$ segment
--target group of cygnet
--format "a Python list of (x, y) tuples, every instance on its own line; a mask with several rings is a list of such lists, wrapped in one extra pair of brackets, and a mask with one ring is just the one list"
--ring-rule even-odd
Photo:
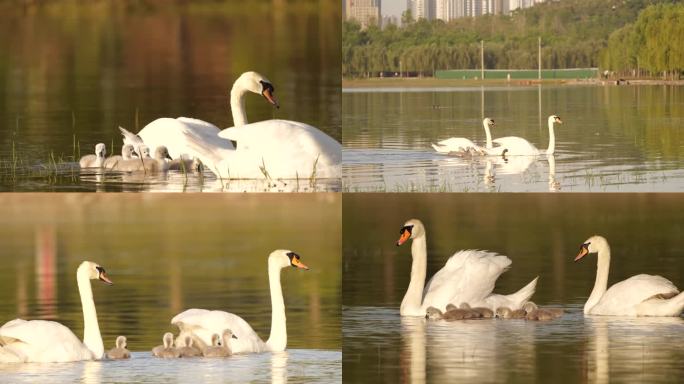
[[(214, 357), (228, 357), (232, 355), (230, 348), (227, 341), (231, 338), (237, 338), (233, 334), (231, 330), (225, 329), (222, 335), (216, 334), (212, 335), (212, 346), (195, 345), (193, 337), (185, 337), (185, 345), (181, 347), (174, 347), (174, 337), (172, 333), (168, 332), (163, 335), (163, 344), (157, 346), (152, 349), (152, 353), (155, 357), (164, 358)], [(127, 341), (125, 336), (118, 336), (115, 343), (115, 348), (106, 352), (106, 357), (110, 359), (126, 359), (130, 358), (130, 352), (127, 348)]]
[(469, 304), (463, 303), (458, 307), (452, 304), (447, 304), (445, 313), (437, 308), (433, 307), (426, 308), (426, 318), (436, 320), (443, 320), (450, 321), (472, 319), (482, 319), (495, 317), (505, 319), (522, 319), (540, 321), (552, 320), (562, 316), (564, 312), (562, 308), (539, 308), (534, 302), (528, 301), (519, 309), (513, 310), (507, 307), (498, 307), (495, 312), (488, 308), (479, 307), (471, 308)]
[(200, 159), (172, 159), (169, 154), (168, 149), (164, 146), (160, 146), (155, 149), (154, 156), (150, 156), (150, 152), (148, 147), (144, 145), (140, 145), (137, 150), (130, 144), (123, 145), (121, 155), (106, 157), (106, 147), (104, 143), (98, 143), (95, 147), (95, 154), (90, 154), (82, 157), (79, 162), (80, 168), (102, 168), (110, 170), (126, 172), (165, 172), (169, 170), (180, 170), (201, 172), (203, 167)]

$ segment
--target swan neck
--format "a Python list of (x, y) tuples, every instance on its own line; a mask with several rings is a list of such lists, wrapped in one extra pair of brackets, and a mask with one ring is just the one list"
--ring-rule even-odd
[(409, 286), (401, 304), (400, 311), (400, 315), (420, 315), (420, 308), (422, 304), (422, 298), (426, 275), (426, 261), (427, 257), (426, 252), (426, 236), (422, 235), (413, 239), (411, 247), (412, 260), (411, 275)]
[(492, 138), (489, 126), (485, 123), (483, 123), (486, 135), (486, 148), (488, 149), (492, 149), (493, 147)]
[(554, 154), (555, 150), (555, 137), (554, 126), (554, 122), (550, 120), (548, 123), (549, 133), (549, 144), (548, 148), (546, 152), (549, 156), (550, 155)]
[(83, 342), (88, 349), (92, 352), (95, 359), (101, 359), (104, 353), (104, 348), (97, 317), (97, 314), (94, 302), (90, 280), (85, 270), (77, 272), (77, 282), (82, 305), (84, 321), (84, 333)]
[(280, 273), (281, 269), (278, 265), (272, 264), (269, 260), (269, 270), (268, 268), (272, 311), (271, 330), (269, 338), (266, 343), (271, 351), (284, 351), (286, 347), (287, 342), (286, 319), (284, 301), (280, 278)]
[(610, 249), (608, 245), (602, 245), (598, 252), (597, 263), (597, 270), (595, 284), (593, 289), (585, 305), (584, 310), (585, 313), (589, 313), (590, 309), (596, 305), (607, 290), (607, 285), (610, 262)]
[(244, 98), (247, 90), (243, 87), (236, 81), (233, 86), (230, 95), (230, 104), (234, 127), (242, 126), (247, 124), (247, 121), (244, 104)]

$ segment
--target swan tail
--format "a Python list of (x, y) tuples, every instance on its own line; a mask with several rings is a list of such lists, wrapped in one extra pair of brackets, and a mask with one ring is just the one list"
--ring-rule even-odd
[(532, 281), (515, 293), (508, 296), (511, 301), (515, 304), (516, 309), (520, 307), (532, 297), (536, 290), (537, 281), (539, 280), (537, 275)]
[(438, 144), (432, 143), (431, 145), (435, 151), (436, 151), (439, 153), (449, 153), (450, 151), (448, 147)]
[(637, 316), (680, 316), (684, 310), (684, 292), (676, 294), (676, 292), (665, 295), (657, 295), (654, 297), (648, 299), (638, 305), (637, 310)]
[(218, 171), (216, 168), (218, 164), (221, 160), (221, 156), (214, 153), (203, 145), (203, 141), (202, 138), (190, 130), (183, 131), (185, 137), (185, 141), (189, 154), (193, 159), (197, 159), (209, 169), (218, 176)]
[(133, 146), (135, 153), (141, 156), (140, 152), (139, 147), (144, 144), (143, 140), (139, 135), (135, 134), (120, 126), (118, 128), (124, 138), (123, 143), (124, 145), (129, 144)]

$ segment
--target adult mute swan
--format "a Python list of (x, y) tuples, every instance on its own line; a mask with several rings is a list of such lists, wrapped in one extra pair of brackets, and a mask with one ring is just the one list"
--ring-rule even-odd
[[(277, 178), (334, 178), (340, 176), (341, 144), (315, 127), (299, 122), (275, 119), (248, 124), (244, 107), (244, 97), (249, 92), (261, 94), (274, 106), (279, 107), (277, 100), (273, 94), (274, 88), (270, 81), (256, 72), (246, 72), (237, 79), (232, 88), (230, 105), (235, 126), (219, 132), (218, 127), (199, 120), (184, 118), (173, 119), (165, 118), (156, 120), (146, 126), (136, 135), (121, 128), (125, 143), (143, 143), (152, 147), (166, 144), (172, 157), (199, 158), (209, 169), (220, 177), (241, 178), (247, 179), (268, 177)], [(237, 142), (237, 148), (233, 147), (231, 140)]]
[(233, 353), (256, 353), (268, 351), (278, 352), (285, 350), (287, 342), (286, 319), (284, 302), (280, 280), (280, 270), (290, 266), (302, 269), (309, 269), (300, 260), (300, 255), (288, 250), (275, 250), (268, 256), (268, 271), (272, 309), (271, 330), (269, 339), (265, 342), (261, 339), (247, 322), (237, 315), (223, 311), (213, 311), (202, 309), (189, 309), (177, 315), (171, 320), (171, 324), (179, 327), (180, 333), (176, 340), (177, 345), (184, 340), (186, 335), (191, 336), (203, 343), (202, 348), (212, 345), (212, 338), (214, 334), (223, 334), (224, 330), (230, 329), (237, 339), (224, 340), (228, 345)]
[(486, 138), (485, 147), (479, 146), (467, 138), (451, 138), (440, 141), (436, 144), (431, 144), (436, 151), (440, 153), (446, 154), (454, 152), (472, 152), (483, 155), (501, 155), (503, 152), (503, 148), (499, 147), (494, 147), (490, 130), (495, 124), (494, 120), (488, 117), (482, 120), (483, 126), (485, 130)]
[(505, 306), (517, 309), (532, 296), (536, 288), (537, 278), (514, 294), (508, 295), (492, 294), (497, 278), (510, 267), (511, 261), (508, 257), (491, 252), (476, 250), (469, 250), (459, 251), (449, 258), (444, 267), (440, 270), (425, 284), (427, 256), (426, 251), (426, 232), (421, 220), (411, 219), (405, 223), (401, 230), (397, 246), (412, 238), (411, 253), (413, 259), (409, 286), (401, 304), (400, 311), (401, 316), (425, 316), (427, 307), (433, 307), (444, 311), (449, 303), (468, 303), (474, 306), (489, 308), (493, 310), (501, 306)]
[(104, 143), (98, 143), (95, 147), (95, 154), (86, 155), (81, 158), (79, 162), (80, 168), (99, 168), (103, 166), (105, 162), (106, 148)]
[(588, 254), (593, 253), (598, 253), (597, 272), (594, 287), (584, 307), (584, 313), (594, 315), (631, 316), (679, 316), (684, 310), (684, 293), (680, 293), (676, 286), (668, 280), (660, 276), (654, 275), (640, 274), (619, 282), (607, 289), (607, 284), (610, 262), (610, 248), (607, 241), (604, 237), (596, 235), (589, 238), (581, 245), (580, 250), (574, 261), (578, 261)]
[[(207, 150), (219, 156), (223, 156), (223, 151), (234, 149), (233, 143), (218, 136), (220, 129), (212, 124), (198, 119), (183, 117), (178, 118), (159, 118), (148, 124), (136, 135), (121, 127), (119, 129), (124, 137), (124, 144), (133, 144), (136, 149), (142, 144), (149, 146), (152, 152), (157, 146), (165, 145), (173, 158), (188, 157), (195, 157), (187, 145), (185, 132), (192, 132)], [(279, 107), (278, 103), (273, 94), (274, 88), (270, 81), (258, 73), (251, 71), (242, 74), (234, 83), (230, 93), (230, 104), (234, 126), (241, 126), (247, 124), (246, 115), (244, 109), (244, 98), (247, 92), (261, 94), (267, 101), (275, 106)]]
[(495, 139), (492, 141), (499, 145), (502, 150), (506, 150), (506, 155), (509, 156), (532, 155), (549, 154), (553, 154), (555, 150), (555, 144), (554, 123), (562, 124), (561, 118), (555, 115), (551, 115), (548, 119), (549, 140), (549, 144), (546, 151), (541, 151), (528, 141), (520, 137), (511, 136)]
[(112, 284), (103, 268), (94, 262), (84, 261), (77, 269), (77, 283), (81, 300), (84, 320), (84, 337), (82, 342), (66, 327), (58, 322), (41, 320), (29, 320), (15, 319), (4, 324), (0, 329), (0, 362), (65, 362), (97, 359), (101, 359), (104, 354), (104, 347), (98, 323), (97, 315), (94, 303), (91, 285), (89, 280), (98, 279), (107, 284)]

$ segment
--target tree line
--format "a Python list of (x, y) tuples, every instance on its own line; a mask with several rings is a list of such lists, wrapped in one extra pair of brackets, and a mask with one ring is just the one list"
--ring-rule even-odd
[[(480, 41), (484, 41), (484, 64), (486, 69), (528, 69), (537, 67), (538, 38), (541, 38), (542, 68), (602, 67), (607, 69), (625, 71), (634, 68), (637, 60), (641, 70), (655, 72), (684, 68), (670, 53), (662, 54), (663, 50), (680, 52), (668, 47), (677, 45), (682, 35), (682, 6), (675, 1), (641, 0), (566, 0), (558, 2), (547, 2), (506, 15), (489, 15), (473, 18), (461, 18), (446, 23), (440, 20), (426, 20), (412, 21), (404, 14), (402, 26), (390, 25), (383, 28), (373, 25), (363, 30), (355, 21), (343, 22), (342, 59), (343, 77), (377, 76), (382, 72), (410, 72), (429, 76), (439, 69), (480, 69)], [(667, 48), (663, 48), (662, 41), (667, 41)]]

